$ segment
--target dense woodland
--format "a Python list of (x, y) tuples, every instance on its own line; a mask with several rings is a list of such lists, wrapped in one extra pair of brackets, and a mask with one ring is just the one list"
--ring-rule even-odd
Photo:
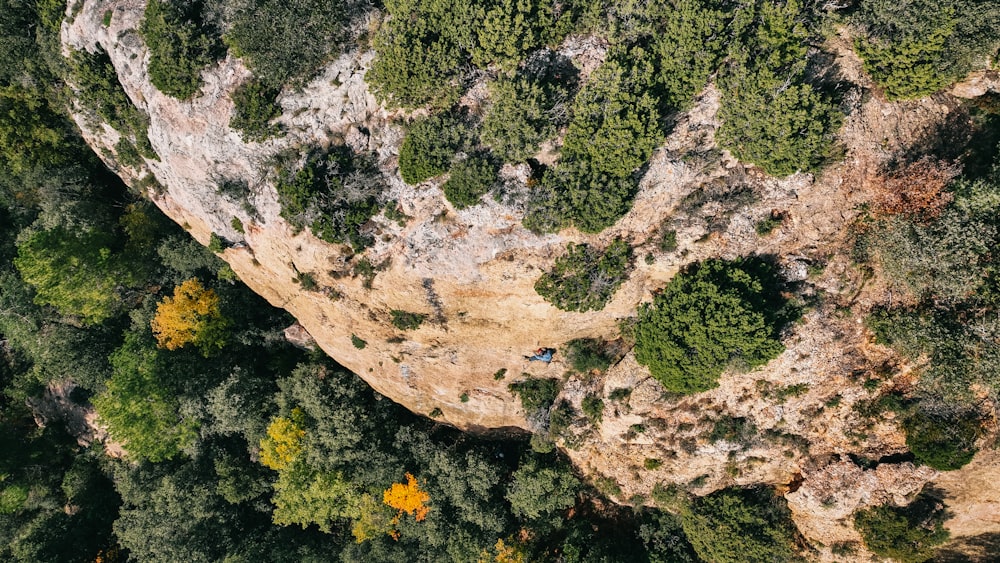
[[(322, 354), (293, 348), (281, 333), (294, 320), (255, 296), (212, 251), (201, 246), (142, 197), (155, 178), (125, 187), (113, 169), (157, 157), (147, 138), (148, 117), (125, 94), (105, 53), (60, 54), (58, 32), (66, 7), (58, 0), (0, 0), (0, 441), (0, 556), (11, 561), (544, 561), (575, 562), (792, 561), (803, 547), (781, 497), (769, 489), (726, 489), (700, 498), (667, 486), (624, 507), (609, 501), (618, 485), (578, 476), (552, 445), (573, 415), (557, 398), (556, 380), (512, 382), (511, 389), (549, 434), (488, 439), (464, 434), (397, 407)], [(229, 53), (243, 58), (255, 75), (233, 95), (238, 108), (231, 124), (249, 143), (280, 135), (278, 95), (307, 83), (330, 58), (355, 49), (374, 49), (377, 56), (366, 78), (381, 102), (392, 107), (430, 110), (409, 122), (398, 161), (403, 181), (416, 184), (448, 174), (440, 189), (455, 208), (474, 206), (487, 194), (521, 206), (529, 230), (601, 232), (629, 211), (644, 168), (677, 119), (711, 81), (721, 92), (719, 146), (774, 177), (816, 171), (839, 156), (835, 136), (844, 118), (842, 86), (824, 72), (822, 43), (845, 28), (880, 96), (894, 100), (932, 95), (974, 69), (995, 64), (1000, 34), (1000, 7), (987, 0), (862, 0), (846, 3), (703, 0), (603, 2), (599, 0), (386, 0), (379, 5), (351, 1), (150, 0), (139, 32), (150, 50), (150, 76), (157, 89), (182, 100), (198, 96), (201, 70)], [(875, 310), (866, 321), (879, 339), (913, 360), (928, 359), (914, 390), (877, 392), (858, 412), (874, 421), (893, 410), (916, 461), (943, 470), (960, 468), (982, 445), (982, 403), (1000, 390), (1000, 299), (995, 282), (1000, 234), (999, 100), (994, 95), (970, 109), (976, 129), (967, 142), (917, 154), (885, 175), (879, 196), (855, 226), (853, 257), (859, 268), (878, 268), (913, 300)], [(624, 327), (639, 359), (670, 393), (691, 394), (714, 388), (725, 369), (761, 366), (782, 352), (781, 335), (802, 309), (767, 257), (690, 264)], [(269, 171), (288, 222), (360, 253), (371, 241), (363, 225), (377, 213), (393, 213), (372, 157), (336, 147), (276, 158)], [(535, 285), (540, 296), (565, 311), (600, 311), (631, 272), (635, 258), (626, 240), (603, 246), (573, 245)], [(903, 561), (924, 561), (945, 538), (943, 505), (924, 495), (906, 507), (877, 507), (857, 514), (856, 524), (871, 551)], [(124, 460), (108, 457), (99, 443), (84, 449), (57, 423), (37, 427), (29, 407), (54, 385), (67, 389), (71, 404), (94, 408), (128, 453)], [(84, 144), (67, 112), (74, 97), (88, 116), (105, 121), (121, 134), (111, 169)], [(554, 49), (569, 37), (598, 37), (608, 52), (588, 77)], [(609, 360), (599, 341), (574, 341), (565, 349), (575, 370), (607, 369)], [(532, 165), (531, 190), (505, 190), (497, 172), (505, 162)], [(477, 81), (485, 81), (489, 104), (476, 113), (458, 100)], [(558, 152), (557, 164), (546, 167), (532, 159), (547, 142)], [(587, 397), (583, 415), (599, 423), (603, 399)], [(423, 320), (397, 310), (400, 328), (415, 328)], [(245, 187), (220, 183), (220, 194), (239, 198)], [(660, 248), (676, 249), (675, 232), (664, 230)]]

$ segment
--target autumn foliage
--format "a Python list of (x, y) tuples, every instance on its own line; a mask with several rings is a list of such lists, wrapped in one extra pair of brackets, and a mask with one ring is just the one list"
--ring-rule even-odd
[(293, 409), (292, 418), (275, 418), (267, 428), (267, 437), (261, 440), (261, 463), (271, 469), (278, 471), (282, 470), (289, 466), (302, 451), (302, 441), (306, 434), (299, 422), (303, 414), (297, 409)]
[(226, 327), (228, 323), (221, 313), (219, 296), (212, 290), (204, 288), (198, 279), (192, 278), (175, 287), (173, 297), (166, 297), (158, 306), (156, 315), (150, 323), (159, 347), (174, 350), (189, 344), (195, 344), (207, 355), (211, 350), (221, 348), (224, 344)]
[(907, 215), (920, 220), (930, 220), (939, 216), (942, 211), (953, 199), (953, 194), (945, 189), (960, 172), (957, 166), (926, 157), (903, 167), (890, 175), (876, 175), (867, 179), (868, 188), (873, 195), (871, 211), (875, 217), (887, 217), (897, 215)]
[(411, 514), (415, 516), (416, 521), (423, 521), (430, 509), (424, 503), (430, 500), (429, 494), (419, 489), (418, 481), (410, 473), (406, 473), (407, 484), (395, 483), (383, 493), (383, 503), (399, 511), (395, 521), (399, 519), (403, 513)]

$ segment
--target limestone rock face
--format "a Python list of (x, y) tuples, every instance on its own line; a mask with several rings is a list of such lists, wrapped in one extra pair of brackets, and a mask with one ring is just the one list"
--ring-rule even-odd
[[(570, 370), (560, 352), (551, 364), (525, 361), (524, 355), (541, 346), (560, 348), (572, 338), (619, 338), (620, 326), (686, 263), (715, 256), (774, 254), (807, 294), (826, 296), (784, 337), (787, 349), (777, 360), (753, 372), (724, 374), (718, 389), (683, 399), (668, 397), (623, 343), (621, 359), (605, 374), (569, 374), (559, 398), (577, 409), (588, 394), (604, 398), (603, 421), (594, 427), (580, 415), (559, 440), (586, 474), (611, 478), (621, 486), (620, 501), (645, 502), (657, 484), (678, 484), (700, 495), (731, 485), (785, 485), (797, 520), (807, 538), (828, 543), (856, 537), (848, 521), (853, 508), (913, 493), (934, 474), (902, 463), (865, 471), (846, 460), (849, 453), (876, 459), (906, 450), (903, 436), (890, 419), (866, 427), (851, 406), (872, 396), (858, 383), (868, 371), (889, 361), (889, 353), (871, 344), (858, 316), (833, 314), (835, 310), (857, 311), (878, 289), (836, 252), (865, 194), (860, 172), (886, 161), (950, 116), (957, 105), (929, 100), (892, 105), (854, 90), (844, 97), (848, 116), (841, 138), (847, 158), (817, 178), (801, 173), (779, 181), (740, 164), (714, 146), (719, 94), (712, 86), (704, 91), (652, 158), (631, 212), (597, 237), (571, 231), (537, 236), (521, 227), (523, 209), (485, 197), (482, 204), (462, 211), (453, 210), (433, 181), (414, 187), (401, 182), (396, 164), (402, 133), (398, 116), (380, 107), (363, 80), (374, 54), (360, 51), (339, 57), (299, 92), (286, 91), (280, 99), (286, 136), (262, 143), (245, 143), (228, 125), (233, 110), (232, 93), (251, 73), (232, 56), (204, 70), (202, 91), (189, 102), (162, 95), (148, 80), (148, 52), (137, 32), (145, 8), (142, 0), (77, 0), (61, 32), (65, 51), (102, 47), (109, 54), (128, 97), (150, 117), (149, 138), (159, 157), (134, 170), (117, 164), (113, 152), (119, 134), (79, 108), (75, 118), (89, 144), (129, 183), (151, 173), (164, 189), (149, 195), (163, 211), (205, 245), (213, 233), (235, 244), (220, 255), (250, 288), (293, 315), (319, 347), (386, 396), (421, 415), (440, 408), (440, 420), (471, 431), (505, 428), (538, 429), (506, 386), (528, 375), (561, 379)], [(380, 269), (370, 283), (354, 273), (350, 251), (295, 230), (280, 217), (276, 191), (267, 178), (268, 160), (282, 151), (329, 145), (336, 141), (376, 155), (390, 194), (409, 218), (404, 227), (379, 215), (370, 226), (377, 242), (363, 256)], [(566, 313), (549, 305), (534, 292), (535, 281), (573, 241), (604, 245), (618, 236), (631, 242), (637, 257), (635, 271), (601, 312)], [(563, 50), (587, 70), (598, 65), (604, 52), (574, 37)], [(415, 330), (401, 331), (391, 324), (392, 309), (427, 314), (427, 321)], [(746, 423), (738, 440), (712, 439), (714, 427), (735, 418)], [(247, 182), (251, 208), (220, 193), (224, 181)], [(777, 210), (787, 219), (765, 238), (753, 226)], [(657, 244), (663, 228), (676, 230), (679, 250), (664, 252)], [(526, 190), (524, 168), (507, 167), (504, 173)], [(848, 48), (836, 53), (843, 68), (859, 67)], [(311, 274), (318, 286), (308, 291), (295, 281), (301, 273)], [(834, 512), (824, 512), (825, 486), (836, 499)], [(362, 350), (352, 345), (352, 335), (367, 342)], [(232, 218), (239, 218), (245, 233), (233, 230)], [(816, 521), (828, 515), (829, 527)]]

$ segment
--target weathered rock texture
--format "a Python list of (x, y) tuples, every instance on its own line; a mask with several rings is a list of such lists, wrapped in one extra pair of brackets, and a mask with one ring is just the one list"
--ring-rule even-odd
[[(586, 237), (572, 231), (540, 237), (520, 227), (521, 210), (486, 198), (482, 204), (461, 212), (450, 208), (433, 182), (410, 188), (399, 179), (394, 163), (403, 132), (362, 81), (372, 53), (352, 53), (339, 58), (301, 91), (283, 94), (285, 138), (247, 145), (227, 126), (234, 107), (229, 94), (250, 75), (240, 61), (231, 57), (204, 71), (201, 93), (185, 103), (159, 93), (147, 78), (148, 53), (136, 31), (145, 8), (140, 0), (86, 0), (63, 30), (65, 49), (92, 49), (98, 43), (108, 52), (132, 101), (150, 116), (149, 138), (161, 160), (146, 162), (144, 170), (117, 169), (130, 182), (150, 171), (165, 189), (150, 196), (162, 210), (204, 244), (213, 233), (245, 244), (221, 254), (247, 286), (294, 315), (322, 349), (371, 384), (376, 390), (420, 414), (440, 408), (441, 420), (466, 429), (532, 427), (507, 385), (523, 375), (562, 377), (568, 369), (558, 354), (551, 364), (525, 362), (523, 355), (540, 346), (558, 347), (579, 337), (618, 338), (620, 320), (629, 317), (684, 264), (707, 257), (765, 253), (777, 255), (806, 295), (821, 295), (817, 305), (786, 335), (787, 352), (761, 370), (724, 375), (718, 390), (682, 399), (669, 398), (629, 352), (603, 376), (570, 375), (560, 396), (578, 408), (583, 397), (594, 392), (604, 397), (603, 423), (592, 429), (581, 417), (564, 438), (572, 458), (587, 474), (609, 476), (621, 485), (621, 500), (643, 501), (657, 484), (680, 484), (700, 494), (733, 484), (784, 484), (801, 531), (811, 540), (825, 544), (858, 539), (849, 522), (854, 508), (905, 497), (919, 490), (935, 473), (909, 464), (884, 464), (867, 471), (846, 460), (849, 453), (874, 458), (906, 451), (903, 436), (890, 419), (873, 425), (859, 420), (851, 405), (873, 396), (859, 385), (866, 373), (890, 360), (888, 353), (869, 344), (858, 314), (834, 315), (834, 309), (857, 312), (881, 297), (878, 286), (836, 254), (858, 204), (864, 200), (863, 170), (874, 169), (957, 113), (950, 97), (895, 104), (863, 98), (857, 86), (846, 95), (847, 122), (841, 135), (847, 158), (817, 178), (803, 174), (775, 181), (741, 165), (713, 146), (719, 93), (708, 88), (653, 157), (632, 211), (602, 235)], [(364, 254), (372, 263), (385, 265), (368, 288), (351, 271), (358, 258), (305, 232), (297, 234), (280, 216), (276, 193), (265, 177), (267, 159), (284, 149), (327, 145), (337, 140), (377, 154), (394, 198), (411, 218), (404, 228), (379, 216), (373, 227), (378, 242)], [(637, 269), (604, 310), (584, 314), (563, 312), (542, 301), (532, 286), (571, 240), (602, 244), (621, 236), (636, 244)], [(115, 131), (80, 112), (76, 119), (89, 143), (114, 166)], [(708, 439), (717, 420), (744, 417), (752, 429), (736, 443)], [(217, 192), (219, 182), (237, 179), (249, 182), (255, 215)], [(389, 323), (392, 308), (423, 313), (430, 319), (417, 330), (401, 332)], [(831, 43), (846, 81), (861, 81), (858, 62), (840, 40)], [(677, 230), (680, 251), (664, 253), (655, 244), (663, 222)], [(753, 225), (775, 210), (788, 217), (775, 232), (761, 239)], [(577, 38), (565, 50), (593, 67), (602, 54)], [(312, 273), (320, 289), (308, 292), (292, 281), (300, 273)], [(608, 396), (619, 387), (633, 390), (627, 399), (613, 402)], [(701, 205), (693, 194), (700, 189), (719, 197)], [(799, 384), (800, 395), (783, 397), (777, 390)], [(368, 342), (362, 351), (351, 345), (352, 333)], [(233, 231), (232, 217), (241, 219), (246, 234)], [(643, 467), (647, 458), (663, 462), (657, 470)], [(108, 27), (101, 22), (109, 9), (114, 14)], [(503, 381), (493, 375), (506, 368)]]

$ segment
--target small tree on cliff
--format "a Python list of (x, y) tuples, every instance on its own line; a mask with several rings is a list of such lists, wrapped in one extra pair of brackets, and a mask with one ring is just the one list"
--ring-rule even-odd
[(653, 301), (639, 310), (635, 351), (638, 362), (648, 366), (652, 375), (671, 391), (688, 394), (705, 391), (715, 387), (722, 372), (733, 364), (751, 368), (765, 364), (785, 350), (779, 339), (779, 330), (796, 312), (790, 309), (779, 291), (780, 283), (773, 265), (757, 257), (734, 261), (710, 260), (690, 266), (675, 277)]
[(207, 356), (211, 351), (222, 348), (225, 343), (229, 321), (221, 315), (219, 296), (212, 290), (205, 288), (197, 278), (191, 278), (175, 288), (173, 297), (167, 297), (159, 304), (156, 315), (150, 323), (159, 347), (174, 350), (193, 343)]

